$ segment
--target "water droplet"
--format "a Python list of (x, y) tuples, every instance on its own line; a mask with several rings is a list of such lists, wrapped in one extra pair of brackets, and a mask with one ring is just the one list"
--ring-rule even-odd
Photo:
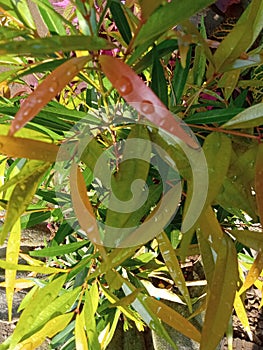
[(28, 111), (27, 109), (23, 114), (23, 116), (27, 116), (29, 112)]
[(23, 192), (26, 188), (26, 185), (24, 184), (20, 184), (20, 188)]
[(56, 81), (52, 81), (52, 82), (49, 87), (49, 92), (54, 93), (57, 89), (59, 85), (58, 84)]
[(36, 102), (39, 104), (42, 103), (43, 100), (40, 98), (38, 98)]
[(156, 216), (154, 219), (154, 222), (158, 222), (158, 218)]
[(123, 95), (127, 95), (131, 93), (133, 91), (133, 87), (131, 81), (128, 77), (124, 76), (121, 77), (121, 78), (117, 80), (116, 84), (118, 87), (119, 92)]
[(154, 113), (155, 109), (151, 101), (147, 100), (143, 100), (140, 105), (142, 113), (146, 114), (150, 114)]
[(93, 231), (94, 230), (94, 226), (92, 226), (87, 229), (87, 233), (89, 233)]

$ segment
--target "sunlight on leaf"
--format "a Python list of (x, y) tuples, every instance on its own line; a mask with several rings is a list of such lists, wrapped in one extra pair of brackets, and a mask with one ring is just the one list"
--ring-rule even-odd
[[(8, 241), (6, 251), (6, 262), (8, 263), (12, 263), (17, 264), (18, 262), (20, 246), (21, 232), (21, 226), (20, 219), (17, 219), (17, 220), (11, 230)], [(8, 270), (8, 268), (5, 272), (6, 294), (7, 303), (8, 309), (8, 315), (9, 323), (12, 319), (12, 312), (13, 300), (16, 278), (16, 271), (14, 270)]]
[(31, 201), (36, 191), (40, 181), (43, 176), (47, 170), (50, 166), (50, 163), (45, 163), (41, 165), (33, 172), (30, 177), (28, 177), (24, 180), (15, 185), (9, 200), (6, 214), (4, 224), (1, 229), (0, 234), (0, 244), (3, 244), (6, 237), (19, 217), (24, 213)]

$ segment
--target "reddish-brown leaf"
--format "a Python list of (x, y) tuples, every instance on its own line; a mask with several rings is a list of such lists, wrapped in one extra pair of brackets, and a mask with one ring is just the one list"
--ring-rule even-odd
[(99, 59), (100, 64), (103, 71), (112, 84), (123, 98), (142, 115), (146, 117), (151, 122), (158, 126), (162, 129), (182, 140), (189, 146), (196, 149), (201, 148), (194, 136), (189, 134), (189, 130), (185, 131), (184, 126), (166, 107), (154, 93), (150, 88), (146, 86), (140, 77), (126, 64), (120, 60), (114, 57), (106, 55), (101, 55)]

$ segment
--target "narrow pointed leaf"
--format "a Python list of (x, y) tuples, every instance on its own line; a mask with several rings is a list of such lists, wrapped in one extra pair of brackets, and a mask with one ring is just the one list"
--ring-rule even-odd
[(54, 317), (60, 315), (58, 314), (63, 314), (69, 311), (76, 300), (81, 291), (81, 286), (70, 291), (68, 291), (58, 297), (54, 300), (50, 300), (50, 303), (44, 308), (43, 306), (43, 310), (35, 317), (34, 322), (32, 326), (29, 330), (28, 334), (32, 334), (38, 329), (44, 325), (51, 319)]
[(31, 251), (30, 254), (31, 256), (40, 257), (45, 257), (60, 256), (66, 254), (70, 254), (70, 253), (78, 251), (79, 249), (88, 244), (88, 241), (83, 241), (81, 242), (77, 242), (71, 243), (64, 245), (59, 246), (55, 246), (44, 248), (40, 250)]
[(251, 338), (252, 335), (250, 327), (246, 309), (244, 304), (238, 292), (236, 294), (234, 302), (234, 307), (237, 315), (244, 329), (248, 334)]
[(31, 93), (23, 103), (12, 122), (10, 127), (9, 136), (11, 136), (25, 125), (29, 121), (34, 118), (43, 107), (65, 87), (83, 68), (90, 58), (89, 56), (83, 56), (81, 57), (75, 57), (69, 60), (58, 67), (50, 74), (46, 77), (44, 81)]
[[(20, 246), (21, 230), (21, 226), (20, 219), (18, 219), (15, 223), (10, 233), (9, 239), (7, 244), (6, 253), (6, 261), (9, 262), (17, 264), (18, 262)], [(6, 291), (6, 295), (8, 310), (8, 318), (10, 322), (12, 318), (12, 310), (13, 300), (15, 285), (16, 275), (16, 271), (14, 270), (8, 270), (8, 268), (5, 272)]]
[(239, 294), (241, 294), (251, 287), (253, 285), (260, 275), (262, 271), (263, 267), (263, 254), (261, 250), (259, 250), (259, 251), (256, 258), (251, 267), (242, 286), (239, 291)]
[(263, 225), (263, 143), (259, 143), (256, 161), (255, 184), (256, 200), (257, 203), (258, 215), (260, 219), (261, 225)]
[(84, 314), (82, 311), (81, 314), (77, 314), (76, 318), (75, 327), (75, 340), (76, 350), (88, 350), (88, 341), (87, 336), (85, 332), (84, 325), (85, 327)]
[(237, 241), (241, 243), (247, 247), (251, 248), (257, 251), (262, 250), (263, 252), (263, 231), (255, 232), (257, 231), (243, 230), (233, 229), (229, 231), (231, 235), (235, 237)]
[(92, 50), (109, 49), (113, 48), (113, 45), (108, 43), (105, 39), (97, 37), (75, 35), (73, 36), (54, 36), (38, 39), (32, 39), (15, 41), (11, 41), (0, 43), (0, 55), (18, 55), (23, 56), (27, 55), (34, 56), (42, 56), (45, 54), (52, 54), (59, 51), (68, 52), (78, 50)]
[(6, 237), (19, 217), (24, 213), (31, 201), (37, 189), (39, 182), (47, 170), (50, 166), (50, 163), (45, 163), (37, 169), (29, 178), (27, 178), (16, 185), (13, 190), (8, 203), (4, 224), (1, 229), (0, 234), (0, 244), (3, 244)]
[(191, 17), (195, 13), (206, 7), (215, 1), (208, 0), (200, 0), (194, 2), (190, 0), (179, 1), (173, 1), (166, 3), (151, 14), (146, 23), (142, 27), (139, 33), (134, 42), (134, 46), (142, 45), (147, 41), (153, 41), (161, 35), (168, 30), (173, 28), (177, 24), (182, 21)]
[(261, 0), (253, 0), (244, 12), (233, 29), (225, 38), (217, 49), (214, 55), (214, 59), (216, 67), (216, 72), (222, 72), (224, 69), (224, 67), (239, 57), (242, 53), (247, 51), (256, 39), (258, 35), (262, 29), (263, 25), (263, 4)]
[(156, 53), (155, 52), (154, 57), (152, 69), (152, 79), (151, 84), (150, 86), (153, 91), (159, 98), (163, 103), (166, 106), (168, 106), (168, 94), (167, 83), (165, 75), (164, 68), (161, 63), (159, 58), (158, 58)]
[(249, 128), (262, 125), (263, 121), (263, 103), (259, 103), (257, 104), (245, 109), (245, 110), (238, 114), (233, 118), (223, 125), (224, 128), (230, 129)]
[(201, 339), (201, 334), (187, 319), (182, 316), (177, 312), (162, 302), (151, 297), (144, 297), (144, 303), (149, 307), (152, 312), (164, 322), (187, 337), (199, 343)]
[(131, 40), (132, 36), (128, 21), (127, 20), (122, 6), (123, 6), (120, 0), (110, 0), (110, 10), (111, 12), (116, 25), (122, 37), (126, 44), (128, 44)]
[(43, 309), (47, 307), (52, 300), (54, 300), (61, 289), (66, 279), (67, 275), (62, 275), (48, 284), (44, 287), (39, 289), (34, 295), (33, 299), (29, 305), (25, 309), (21, 315), (18, 322), (14, 332), (13, 332), (10, 343), (10, 349), (15, 347), (16, 344), (26, 335), (27, 335), (34, 326), (34, 320)]
[(102, 244), (100, 237), (96, 219), (94, 214), (93, 209), (88, 197), (87, 192), (85, 181), (83, 175), (77, 165), (74, 162), (71, 167), (70, 178), (71, 196), (74, 210), (78, 219), (78, 221), (81, 227), (94, 243), (98, 244)]
[(4, 260), (0, 260), (0, 268), (5, 269), (15, 270), (19, 271), (23, 271), (36, 272), (42, 274), (51, 274), (64, 273), (68, 272), (68, 270), (50, 267), (44, 266), (36, 266), (28, 265), (16, 264), (8, 262), (7, 262)]
[(232, 241), (227, 237), (222, 237), (221, 244), (218, 248), (214, 274), (210, 290), (209, 291), (208, 300), (204, 323), (202, 331), (202, 334), (200, 350), (207, 350), (216, 349), (226, 330), (232, 313), (233, 304), (237, 287), (238, 275), (238, 267), (235, 247)]
[(46, 324), (41, 330), (37, 332), (33, 335), (22, 342), (13, 347), (8, 348), (11, 350), (22, 350), (29, 349), (31, 350), (39, 348), (40, 345), (44, 342), (46, 338), (51, 338), (61, 331), (66, 328), (66, 327), (72, 319), (74, 315), (73, 311), (72, 313), (70, 313), (58, 316), (46, 323)]
[[(159, 316), (156, 309), (155, 310), (154, 306), (152, 311), (152, 306), (149, 300), (151, 298), (141, 293), (140, 293), (137, 298), (132, 304), (132, 307), (138, 312), (145, 323), (161, 337), (167, 341), (172, 347), (173, 349), (178, 350), (177, 346), (176, 345), (172, 340), (163, 325), (160, 321)], [(129, 282), (129, 286), (126, 282), (124, 282), (122, 288), (126, 296), (130, 294), (134, 291), (135, 287), (133, 287)], [(147, 299), (149, 304), (148, 306), (147, 301)]]
[(206, 201), (206, 205), (210, 205), (213, 201), (217, 195), (221, 187), (228, 170), (231, 158), (231, 153), (232, 149), (231, 144), (231, 139), (223, 133), (219, 133), (213, 132), (206, 137), (203, 147), (207, 163), (209, 178), (209, 185), (207, 197)]
[(158, 237), (157, 235), (157, 240), (159, 244), (159, 247), (165, 263), (174, 282), (184, 298), (186, 303), (187, 303), (189, 310), (190, 313), (192, 313), (192, 305), (188, 289), (187, 288), (184, 276), (176, 255), (174, 250), (165, 232), (162, 232)]
[[(0, 135), (0, 152), (5, 155), (9, 157), (20, 158), (26, 158), (45, 161), (48, 162), (56, 162), (57, 155), (59, 148), (57, 145), (49, 143), (39, 141), (26, 138), (15, 137), (9, 136), (4, 136)], [(68, 159), (68, 155), (66, 158)]]
[(200, 147), (194, 136), (187, 133), (182, 126), (180, 121), (175, 119), (174, 115), (170, 112), (149, 87), (147, 87), (141, 79), (128, 65), (116, 58), (110, 56), (102, 55), (98, 58), (103, 71), (112, 84), (118, 91), (121, 96), (133, 107), (153, 123), (169, 133), (172, 134), (182, 140), (188, 145), (193, 148), (199, 149)]

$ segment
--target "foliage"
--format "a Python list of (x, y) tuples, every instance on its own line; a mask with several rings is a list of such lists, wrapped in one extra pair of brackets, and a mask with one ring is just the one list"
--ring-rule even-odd
[[(177, 345), (166, 328), (166, 324), (198, 343), (201, 350), (214, 350), (226, 331), (234, 308), (246, 330), (250, 332), (244, 306), (243, 293), (254, 284), (259, 290), (263, 287), (261, 279), (263, 239), (263, 186), (262, 137), (263, 103), (255, 92), (263, 87), (255, 72), (263, 63), (262, 45), (263, 5), (262, 0), (252, 0), (230, 32), (220, 42), (207, 38), (203, 17), (199, 21), (198, 28), (189, 20), (191, 16), (212, 4), (211, 0), (156, 1), (140, 0), (63, 1), (54, 6), (47, 0), (0, 1), (0, 59), (1, 63), (0, 138), (1, 207), (6, 213), (0, 233), (1, 244), (7, 241), (6, 260), (0, 260), (0, 267), (5, 269), (5, 284), (10, 320), (14, 292), (19, 288), (31, 288), (20, 305), (21, 315), (13, 334), (1, 345), (0, 349), (34, 349), (47, 338), (51, 339), (51, 348), (70, 349), (107, 349), (121, 321), (125, 330), (136, 328), (141, 332), (148, 326), (176, 350)], [(21, 230), (43, 222), (56, 226), (54, 236), (43, 249), (37, 249), (26, 254), (20, 252)], [(190, 255), (200, 255), (205, 275), (205, 286), (196, 278), (198, 287), (193, 294), (183, 267), (184, 259)], [(188, 306), (189, 317), (182, 315), (166, 303), (164, 299)], [(198, 314), (204, 315), (203, 325), (199, 330), (191, 319)], [(30, 271), (25, 280), (16, 279), (16, 271)], [(110, 183), (103, 182), (108, 174), (110, 168)], [(162, 289), (169, 281), (170, 290)], [(258, 223), (258, 231), (252, 231)]]

